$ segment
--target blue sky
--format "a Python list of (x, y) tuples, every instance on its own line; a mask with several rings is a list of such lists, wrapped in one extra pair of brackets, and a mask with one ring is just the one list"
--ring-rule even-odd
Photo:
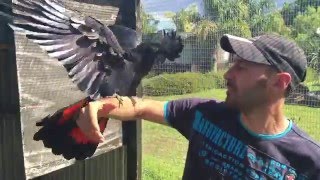
[[(189, 6), (190, 4), (195, 3), (199, 6), (197, 7), (203, 7), (199, 4), (203, 1), (201, 0), (142, 0), (142, 5), (147, 13), (152, 14), (154, 18), (155, 18), (161, 21), (160, 22), (158, 26), (158, 29), (171, 28), (175, 29), (175, 26), (173, 22), (169, 19), (164, 17), (163, 13), (168, 11), (177, 12)], [(201, 8), (200, 11), (201, 13)]]
[[(152, 14), (156, 19), (160, 20), (160, 25), (159, 23), (158, 29), (169, 28), (174, 28), (175, 26), (173, 22), (169, 19), (168, 19), (163, 16), (164, 12), (169, 11), (176, 12), (189, 6), (190, 4), (195, 3), (198, 5), (199, 11), (201, 14), (202, 10), (202, 6), (203, 8), (202, 4), (201, 6), (202, 0), (141, 0), (142, 4), (142, 5), (146, 11), (148, 13)], [(277, 6), (281, 8), (284, 3), (285, 2), (291, 2), (294, 0), (277, 0)]]
[[(180, 10), (181, 9), (185, 8), (192, 3), (196, 3), (199, 4), (203, 1), (201, 0), (142, 0), (142, 4), (145, 8), (147, 12), (156, 12), (171, 11), (176, 12)], [(283, 2), (291, 2), (294, 0), (277, 0), (277, 6), (280, 7), (285, 3)]]
[(181, 9), (185, 8), (189, 5), (193, 3), (201, 2), (201, 0), (142, 0), (142, 4), (145, 8), (147, 12), (156, 12), (171, 11), (176, 12), (180, 10)]

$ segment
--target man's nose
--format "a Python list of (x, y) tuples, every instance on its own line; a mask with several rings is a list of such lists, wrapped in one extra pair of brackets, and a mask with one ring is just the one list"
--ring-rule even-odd
[(224, 74), (224, 79), (226, 80), (231, 79), (231, 68), (229, 68)]

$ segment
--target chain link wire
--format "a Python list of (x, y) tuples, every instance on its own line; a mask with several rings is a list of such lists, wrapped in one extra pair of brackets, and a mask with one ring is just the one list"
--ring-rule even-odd
[(184, 49), (180, 57), (173, 62), (167, 62), (155, 65), (152, 71), (143, 81), (143, 94), (146, 96), (157, 97), (181, 95), (191, 93), (196, 93), (205, 94), (209, 97), (224, 99), (224, 97), (216, 95), (222, 93), (217, 93), (226, 89), (225, 83), (223, 75), (230, 65), (229, 61), (229, 54), (223, 51), (219, 46), (219, 41), (222, 35), (226, 33), (249, 38), (266, 33), (273, 33), (282, 35), (297, 42), (300, 47), (304, 50), (307, 57), (308, 63), (307, 77), (304, 83), (287, 97), (286, 102), (286, 115), (311, 135), (315, 139), (320, 140), (320, 134), (317, 132), (320, 127), (319, 123), (320, 119), (320, 0), (288, 0), (284, 1), (276, 0), (203, 0), (165, 1), (143, 0), (141, 9), (142, 29), (143, 41), (155, 41), (159, 40), (162, 29), (171, 30), (175, 30), (183, 37)]

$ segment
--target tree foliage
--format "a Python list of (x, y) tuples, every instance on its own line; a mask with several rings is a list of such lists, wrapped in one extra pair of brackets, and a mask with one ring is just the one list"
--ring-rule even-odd
[(212, 21), (205, 19), (200, 20), (197, 24), (196, 27), (196, 29), (195, 27), (193, 32), (201, 39), (204, 40), (206, 40), (208, 36), (212, 36), (212, 34), (216, 31), (217, 27), (217, 24)]
[[(183, 32), (192, 32), (195, 27), (195, 23), (199, 20), (199, 15), (197, 7), (195, 4), (193, 4), (191, 5), (185, 9), (182, 10), (175, 14), (173, 13), (171, 13), (171, 17), (176, 25), (178, 31)], [(170, 17), (170, 14), (168, 14), (166, 15)]]
[[(185, 32), (193, 34), (200, 43), (197, 42), (200, 49), (213, 49), (217, 47), (220, 37), (226, 33), (246, 37), (251, 37), (266, 33), (274, 33), (282, 35), (294, 40), (303, 48), (306, 53), (309, 64), (319, 70), (320, 68), (320, 15), (320, 0), (296, 0), (290, 3), (285, 3), (282, 8), (276, 7), (276, 0), (203, 0), (204, 14), (202, 17), (195, 5), (189, 7), (176, 13), (170, 12), (166, 16), (172, 18), (176, 25), (178, 31)], [(197, 54), (198, 59), (204, 56)], [(206, 56), (210, 54), (209, 50)]]
[(285, 23), (280, 12), (273, 12), (275, 13), (270, 13), (262, 15), (254, 15), (250, 22), (250, 26), (252, 34), (252, 36), (256, 36), (265, 33), (275, 33), (280, 34), (285, 36), (290, 37), (291, 29), (285, 25)]
[(145, 12), (145, 11), (142, 6), (140, 11), (141, 15), (142, 29), (142, 33), (148, 34), (151, 33), (155, 33), (157, 30), (157, 26), (159, 22), (159, 20), (157, 20), (151, 15)]
[(304, 13), (307, 9), (310, 6), (316, 8), (320, 6), (320, 0), (296, 0), (293, 2), (289, 3), (285, 3), (281, 11), (281, 13), (285, 21), (286, 25), (292, 25), (295, 18), (299, 13)]
[(310, 66), (320, 70), (320, 35), (319, 31), (320, 25), (320, 8), (315, 8), (311, 6), (310, 6), (306, 9), (305, 13), (299, 13), (296, 17), (293, 22), (293, 31), (292, 36), (299, 45), (303, 48), (307, 55), (307, 56)]

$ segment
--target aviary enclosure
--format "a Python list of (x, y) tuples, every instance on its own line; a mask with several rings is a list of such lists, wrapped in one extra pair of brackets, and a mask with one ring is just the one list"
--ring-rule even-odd
[[(265, 33), (274, 33), (283, 35), (295, 41), (302, 47), (306, 54), (308, 62), (308, 68), (306, 81), (286, 99), (285, 115), (291, 119), (300, 127), (311, 135), (316, 141), (320, 141), (319, 129), (320, 115), (320, 23), (320, 0), (230, 0), (226, 1), (222, 0), (141, 0), (142, 40), (158, 39), (158, 32), (162, 29), (175, 29), (182, 35), (185, 47), (181, 57), (174, 62), (157, 65), (142, 84), (144, 96), (164, 100), (192, 97), (211, 98), (224, 100), (226, 88), (223, 76), (229, 66), (229, 54), (219, 48), (219, 39), (224, 34), (231, 34), (250, 38)], [(143, 123), (142, 145), (143, 161), (143, 177), (150, 179), (154, 178), (163, 179), (180, 179), (183, 171), (185, 159), (185, 153), (189, 143), (184, 141), (179, 132), (170, 131), (149, 123)], [(166, 151), (154, 147), (154, 141), (157, 146), (170, 146), (170, 150)], [(155, 132), (153, 136), (149, 137), (149, 132)], [(169, 135), (161, 135), (163, 130)]]
[[(0, 78), (0, 111), (0, 176), (0, 180), (15, 179), (84, 179), (135, 179), (140, 177), (140, 158), (140, 126), (139, 122), (122, 123), (112, 119), (103, 135), (108, 139), (105, 143), (99, 145), (98, 149), (92, 158), (82, 161), (66, 160), (61, 156), (55, 156), (40, 142), (36, 142), (32, 138), (36, 130), (35, 122), (58, 109), (80, 99), (85, 97), (68, 78), (67, 74), (61, 65), (49, 58), (40, 48), (20, 34), (12, 31), (2, 18), (0, 22)], [(65, 7), (82, 15), (91, 15), (106, 24), (120, 24), (136, 30), (139, 36), (138, 18), (140, 1), (84, 0), (61, 1)], [(12, 0), (4, 0), (5, 3), (11, 4)], [(132, 91), (129, 95), (137, 95), (136, 91)], [(0, 9), (4, 12), (8, 9)]]
[[(159, 39), (159, 33), (164, 29), (174, 29), (183, 37), (184, 49), (180, 58), (174, 62), (168, 62), (154, 66), (152, 71), (143, 81), (140, 88), (131, 95), (154, 97), (172, 96), (216, 89), (224, 90), (225, 86), (223, 75), (229, 65), (228, 60), (230, 56), (219, 47), (219, 39), (225, 33), (247, 37), (252, 37), (267, 32), (277, 33), (288, 37), (297, 42), (304, 50), (308, 59), (308, 72), (306, 81), (294, 92), (287, 98), (286, 114), (314, 138), (319, 141), (320, 115), (320, 0), (248, 0), (192, 0), (120, 0), (66, 0), (62, 2), (69, 8), (86, 15), (91, 15), (106, 23), (120, 23), (137, 30), (143, 41)], [(35, 130), (35, 121), (62, 106), (83, 96), (68, 79), (63, 68), (50, 59), (34, 44), (19, 34), (14, 34), (4, 22), (0, 20), (0, 151), (0, 179), (78, 179), (141, 179), (141, 122), (120, 123), (116, 119), (109, 124), (105, 135), (109, 141), (101, 145), (93, 158), (80, 162), (66, 161), (59, 157), (53, 155), (39, 143), (32, 141), (32, 136)], [(8, 4), (12, 0), (3, 0)]]

